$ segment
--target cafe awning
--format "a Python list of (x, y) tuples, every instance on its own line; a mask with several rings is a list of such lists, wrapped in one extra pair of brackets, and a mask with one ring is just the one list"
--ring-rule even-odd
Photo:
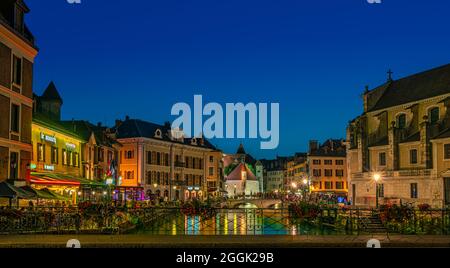
[(24, 186), (20, 188), (23, 190), (32, 193), (36, 196), (34, 197), (38, 199), (43, 199), (52, 200), (57, 199), (55, 196), (50, 193), (46, 192), (42, 190), (35, 189), (29, 186)]
[(45, 188), (40, 191), (43, 192), (53, 196), (55, 198), (53, 199), (62, 200), (69, 200), (72, 198), (61, 195), (49, 190), (48, 188)]
[(66, 186), (72, 186), (76, 187), (83, 186), (106, 186), (105, 183), (93, 181), (81, 178), (66, 174), (48, 173), (44, 173), (32, 172), (30, 176), (30, 180), (31, 184), (44, 185), (52, 185), (59, 186), (57, 185)]
[(2, 182), (1, 184), (0, 182), (0, 197), (9, 198), (13, 198), (30, 199), (34, 199), (35, 197), (34, 195), (10, 184), (6, 182)]

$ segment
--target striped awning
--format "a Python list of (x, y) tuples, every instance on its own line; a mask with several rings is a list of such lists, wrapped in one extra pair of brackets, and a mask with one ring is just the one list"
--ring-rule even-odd
[(30, 175), (30, 184), (46, 185), (50, 185), (73, 186), (82, 186), (86, 185), (91, 186), (106, 186), (106, 184), (101, 182), (97, 182), (65, 174), (49, 173), (44, 173), (32, 172)]

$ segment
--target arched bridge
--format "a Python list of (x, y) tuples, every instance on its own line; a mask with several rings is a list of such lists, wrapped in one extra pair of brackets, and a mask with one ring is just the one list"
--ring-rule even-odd
[(246, 205), (252, 205), (256, 208), (273, 208), (277, 205), (281, 205), (282, 201), (279, 199), (231, 199), (227, 201), (222, 203), (221, 202), (221, 207), (233, 208), (237, 208)]

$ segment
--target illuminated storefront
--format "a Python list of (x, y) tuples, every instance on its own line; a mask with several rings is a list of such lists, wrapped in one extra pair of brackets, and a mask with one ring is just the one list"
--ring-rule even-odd
[(32, 127), (32, 137), (33, 153), (30, 168), (30, 173), (27, 179), (29, 184), (34, 188), (40, 190), (47, 189), (65, 198), (68, 202), (75, 203), (83, 197), (91, 199), (96, 199), (96, 192), (102, 194), (106, 185), (81, 178), (81, 153), (83, 141), (77, 134), (69, 131), (55, 122), (48, 120), (43, 117), (37, 116), (33, 118)]

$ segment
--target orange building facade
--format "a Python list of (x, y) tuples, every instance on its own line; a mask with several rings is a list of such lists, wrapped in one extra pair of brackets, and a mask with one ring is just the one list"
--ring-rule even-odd
[(343, 195), (347, 195), (348, 191), (346, 154), (346, 148), (343, 140), (334, 140), (330, 139), (319, 146), (318, 141), (310, 141), (310, 146), (308, 156), (308, 163), (309, 175), (311, 182), (311, 192)]

